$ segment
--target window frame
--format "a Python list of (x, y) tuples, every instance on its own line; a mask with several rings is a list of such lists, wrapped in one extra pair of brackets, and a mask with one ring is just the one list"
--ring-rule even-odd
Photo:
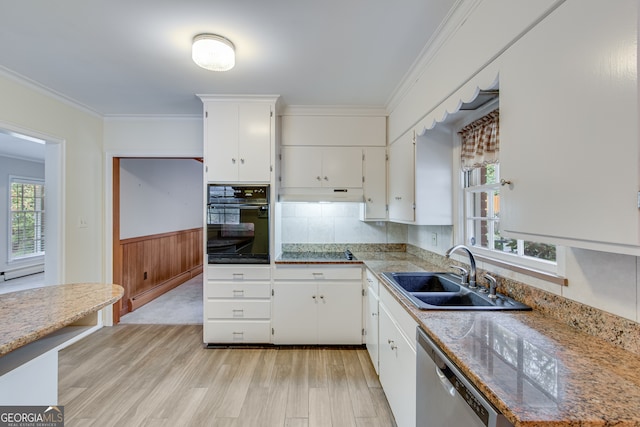
[[(13, 175), (9, 175), (8, 183), (7, 200), (7, 260), (8, 264), (41, 258), (45, 256), (46, 251), (45, 224), (46, 220), (43, 218), (46, 214), (45, 201), (46, 195), (45, 180), (38, 178)], [(40, 230), (41, 236), (39, 240), (43, 242), (43, 250), (38, 252), (34, 252), (26, 255), (14, 256), (12, 248), (12, 221), (14, 212), (12, 209), (12, 187), (14, 183), (26, 185), (40, 185), (43, 189), (43, 201), (41, 209), (35, 211), (41, 215), (40, 226)]]
[(459, 204), (458, 215), (458, 225), (461, 232), (456, 240), (467, 246), (479, 260), (523, 273), (532, 275), (558, 283), (565, 283), (564, 278), (560, 277), (564, 274), (565, 256), (565, 248), (556, 244), (556, 263), (524, 255), (523, 251), (524, 239), (518, 239), (518, 254), (507, 253), (470, 244), (470, 219), (473, 215), (468, 215), (470, 193), (482, 191), (492, 191), (496, 189), (500, 191), (499, 172), (495, 183), (474, 185), (472, 192), (467, 188), (466, 173), (462, 171), (460, 155), (462, 148), (462, 138), (456, 133), (469, 124), (499, 107), (499, 100), (496, 100), (472, 112), (461, 119), (452, 124), (452, 128), (456, 147), (454, 161), (458, 171), (458, 194), (457, 198)]

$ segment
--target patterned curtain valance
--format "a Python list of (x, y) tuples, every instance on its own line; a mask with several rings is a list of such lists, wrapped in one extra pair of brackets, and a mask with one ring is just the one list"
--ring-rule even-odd
[(458, 133), (462, 139), (462, 144), (461, 165), (463, 170), (466, 171), (498, 162), (499, 144), (499, 109), (497, 109), (475, 121), (461, 129)]

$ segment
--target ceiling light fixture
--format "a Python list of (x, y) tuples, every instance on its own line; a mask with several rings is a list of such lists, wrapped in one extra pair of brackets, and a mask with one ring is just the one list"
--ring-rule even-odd
[(232, 42), (224, 37), (212, 34), (199, 34), (194, 37), (192, 48), (192, 59), (197, 65), (203, 68), (214, 71), (227, 71), (234, 67), (235, 63), (235, 48)]

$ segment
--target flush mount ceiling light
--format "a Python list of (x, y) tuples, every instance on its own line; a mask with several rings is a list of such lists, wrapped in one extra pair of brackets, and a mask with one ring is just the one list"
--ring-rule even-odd
[(193, 38), (192, 53), (192, 59), (197, 65), (203, 68), (214, 71), (227, 71), (234, 67), (235, 63), (235, 47), (231, 41), (221, 36), (212, 34), (199, 34)]

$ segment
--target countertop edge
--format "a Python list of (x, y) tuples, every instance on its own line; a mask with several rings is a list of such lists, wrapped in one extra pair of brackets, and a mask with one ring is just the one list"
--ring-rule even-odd
[[(5, 344), (0, 345), (0, 357), (5, 355), (24, 346), (40, 339), (81, 319), (90, 314), (115, 303), (123, 297), (124, 293), (124, 289), (121, 285), (112, 284), (112, 297), (87, 307), (70, 316), (65, 317), (49, 323)], [(53, 287), (45, 287), (44, 289)], [(59, 286), (66, 286), (64, 285), (56, 285)]]

